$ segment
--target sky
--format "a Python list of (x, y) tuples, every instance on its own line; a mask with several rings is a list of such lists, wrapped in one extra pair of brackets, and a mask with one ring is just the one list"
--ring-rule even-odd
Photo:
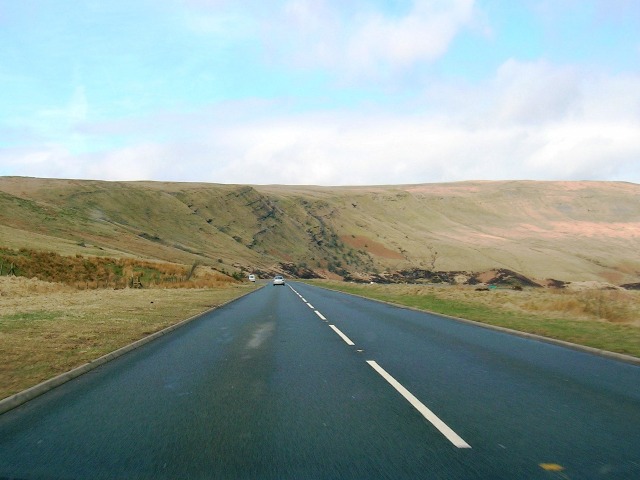
[(120, 180), (145, 180), (251, 184), (322, 185), (383, 185), (483, 180), (596, 180), (640, 183), (640, 0), (0, 0), (0, 176)]

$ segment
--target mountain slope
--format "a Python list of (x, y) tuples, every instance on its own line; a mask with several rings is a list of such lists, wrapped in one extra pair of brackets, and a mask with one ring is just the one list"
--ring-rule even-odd
[(222, 263), (251, 270), (278, 271), (284, 262), (320, 272), (367, 273), (416, 268), (429, 270), (472, 271), (507, 268), (537, 279), (555, 278), (567, 281), (597, 280), (615, 283), (637, 282), (640, 275), (640, 185), (614, 182), (466, 182), (447, 184), (367, 187), (313, 187), (257, 186), (147, 182), (111, 182), (0, 177), (0, 247), (49, 249), (61, 253), (140, 257), (188, 264), (196, 260), (213, 265)]

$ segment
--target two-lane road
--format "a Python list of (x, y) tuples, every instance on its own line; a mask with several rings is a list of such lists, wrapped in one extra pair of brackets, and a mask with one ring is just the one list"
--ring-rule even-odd
[(640, 478), (640, 367), (606, 359), (449, 320), (295, 283), (262, 289), (56, 389), (0, 417), (0, 478), (31, 479), (323, 478), (330, 479), (405, 478)]

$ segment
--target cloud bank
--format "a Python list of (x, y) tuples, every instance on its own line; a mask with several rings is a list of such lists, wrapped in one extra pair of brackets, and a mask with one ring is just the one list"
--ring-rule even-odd
[[(58, 108), (43, 108), (28, 121), (0, 124), (0, 174), (119, 180), (145, 179), (226, 183), (355, 185), (420, 183), (482, 179), (554, 179), (640, 181), (640, 72), (599, 69), (592, 65), (513, 56), (501, 59), (482, 79), (440, 74), (437, 67), (463, 38), (496, 42), (489, 13), (473, 0), (425, 0), (384, 3), (293, 0), (270, 4), (249, 0), (235, 2), (220, 0), (172, 0), (180, 9), (179, 23), (195, 35), (203, 49), (224, 46), (224, 62), (232, 62), (239, 43), (243, 52), (257, 52), (262, 69), (250, 85), (275, 94), (238, 94), (215, 100), (145, 109), (135, 114), (94, 116), (103, 106), (96, 103), (95, 94), (79, 80)], [(189, 59), (189, 76), (210, 61), (206, 56)], [(287, 85), (298, 93), (282, 92), (273, 82), (286, 75)], [(544, 17), (555, 11), (552, 4), (535, 4)], [(220, 72), (204, 70), (202, 75), (215, 84)], [(633, 6), (620, 0), (615, 11), (628, 13)], [(248, 64), (242, 71), (242, 81), (254, 74)]]

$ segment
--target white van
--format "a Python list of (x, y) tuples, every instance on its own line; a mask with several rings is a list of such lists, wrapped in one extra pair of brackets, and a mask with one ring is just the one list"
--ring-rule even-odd
[(256, 276), (254, 274), (250, 274), (248, 278), (250, 282), (255, 282), (256, 280)]

